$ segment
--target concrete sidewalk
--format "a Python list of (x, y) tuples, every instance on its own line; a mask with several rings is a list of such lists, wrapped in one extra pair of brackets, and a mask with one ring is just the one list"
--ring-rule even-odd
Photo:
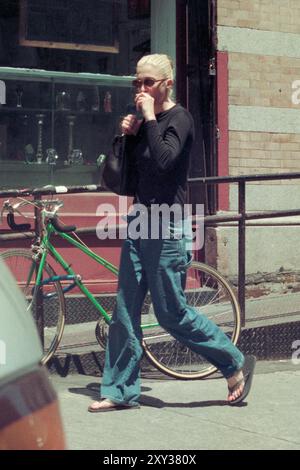
[(170, 379), (158, 380), (146, 378), (142, 380), (141, 409), (135, 410), (93, 414), (86, 411), (91, 400), (99, 399), (99, 381), (98, 377), (73, 374), (63, 377), (52, 375), (51, 380), (58, 393), (65, 429), (68, 449), (117, 450), (180, 450), (267, 449), (300, 449), (300, 396), (299, 392), (300, 376), (300, 365), (295, 365), (290, 361), (258, 362), (251, 392), (248, 403), (240, 407), (229, 407), (226, 403), (226, 382), (218, 377), (200, 381), (178, 381)]

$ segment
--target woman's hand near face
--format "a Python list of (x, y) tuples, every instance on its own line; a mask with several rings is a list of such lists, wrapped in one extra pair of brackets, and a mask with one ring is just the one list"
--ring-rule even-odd
[(137, 119), (136, 115), (130, 114), (123, 118), (120, 124), (120, 127), (122, 134), (129, 135), (136, 135), (139, 129), (142, 122), (142, 120)]
[(137, 110), (141, 111), (146, 121), (155, 119), (154, 104), (154, 98), (150, 95), (149, 94), (144, 92), (141, 92), (136, 95), (135, 99), (135, 103), (137, 108)]

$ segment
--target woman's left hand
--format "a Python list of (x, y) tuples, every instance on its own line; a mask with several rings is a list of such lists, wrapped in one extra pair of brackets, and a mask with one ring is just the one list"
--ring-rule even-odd
[(135, 100), (136, 108), (141, 111), (146, 121), (150, 120), (155, 119), (154, 104), (154, 98), (147, 93), (143, 92), (136, 94)]

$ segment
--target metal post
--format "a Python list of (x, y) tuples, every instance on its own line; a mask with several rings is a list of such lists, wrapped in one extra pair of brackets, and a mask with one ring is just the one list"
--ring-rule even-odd
[(245, 259), (246, 237), (246, 226), (245, 221), (246, 207), (246, 203), (245, 199), (246, 195), (246, 181), (239, 181), (238, 186), (238, 204), (239, 214), (241, 217), (239, 221), (239, 227), (238, 234), (239, 232), (238, 251), (239, 249), (238, 256), (238, 300), (240, 305), (241, 311), (241, 322), (242, 326), (245, 326)]
[[(44, 320), (43, 297), (43, 288), (37, 288), (35, 285), (35, 289), (33, 294), (35, 297), (35, 302), (33, 301), (32, 309), (36, 311), (32, 313), (37, 315), (35, 319), (37, 326), (38, 331), (43, 349), (44, 347)], [(35, 209), (35, 243), (39, 241), (41, 236), (41, 231), (39, 215), (39, 210), (36, 206)], [(35, 269), (35, 280), (38, 273), (39, 266), (40, 264), (40, 260), (38, 256), (37, 258)], [(35, 194), (34, 201), (40, 197)]]

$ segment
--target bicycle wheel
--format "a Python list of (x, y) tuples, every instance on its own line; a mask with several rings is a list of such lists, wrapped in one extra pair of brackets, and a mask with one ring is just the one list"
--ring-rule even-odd
[[(224, 278), (214, 269), (202, 263), (192, 262), (188, 268), (183, 281), (184, 289), (188, 304), (197, 312), (205, 315), (222, 329), (235, 345), (237, 343), (241, 327), (239, 306), (232, 288)], [(150, 295), (147, 295), (142, 312), (143, 344), (146, 356), (156, 368), (165, 374), (178, 379), (201, 379), (214, 373), (217, 369), (213, 366), (203, 357), (182, 344), (161, 327), (157, 323)]]
[(40, 336), (43, 348), (42, 364), (45, 364), (53, 355), (58, 346), (63, 333), (65, 321), (65, 301), (64, 296), (60, 282), (51, 280), (56, 275), (54, 271), (47, 262), (43, 269), (42, 279), (45, 284), (39, 287), (36, 287), (37, 262), (33, 260), (31, 250), (26, 250), (13, 249), (3, 252), (0, 256), (5, 262), (23, 292), (28, 303), (28, 309), (31, 313), (37, 326)]

